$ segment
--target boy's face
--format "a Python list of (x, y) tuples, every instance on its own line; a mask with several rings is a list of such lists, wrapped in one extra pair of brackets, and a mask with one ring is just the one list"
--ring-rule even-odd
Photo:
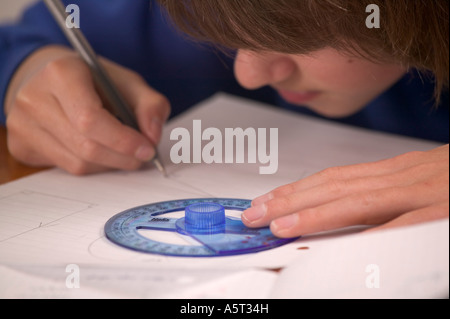
[(405, 68), (395, 64), (378, 64), (359, 57), (350, 57), (330, 48), (326, 48), (309, 55), (294, 55), (279, 53), (257, 53), (245, 50), (239, 50), (235, 62), (235, 75), (240, 84), (246, 88), (253, 89), (268, 85), (274, 88), (286, 101), (296, 105), (305, 106), (323, 115), (330, 117), (337, 117), (348, 116), (358, 111), (368, 103), (399, 80), (406, 72)]

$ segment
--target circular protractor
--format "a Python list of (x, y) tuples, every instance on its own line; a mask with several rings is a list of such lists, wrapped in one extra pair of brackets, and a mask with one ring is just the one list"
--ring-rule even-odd
[[(223, 207), (223, 211), (242, 211), (250, 207), (251, 201), (243, 199), (219, 198), (200, 198), (198, 199), (190, 199), (169, 201), (150, 204), (129, 209), (112, 217), (105, 225), (105, 234), (108, 239), (121, 246), (134, 250), (142, 252), (172, 256), (199, 257), (225, 256), (257, 252), (280, 246), (296, 239), (297, 238), (278, 238), (273, 235), (268, 227), (264, 228), (247, 228), (239, 218), (226, 215), (223, 219), (224, 226), (219, 225), (215, 226), (214, 231), (206, 231), (194, 226), (189, 227), (189, 222), (196, 223), (196, 216), (191, 217), (187, 215), (182, 217), (172, 217), (173, 213), (178, 212), (184, 213), (187, 207), (192, 207), (200, 203), (206, 203)], [(163, 232), (165, 237), (180, 237), (184, 240), (183, 244), (175, 243), (171, 240), (156, 239), (147, 237), (142, 234), (143, 230), (155, 233)]]

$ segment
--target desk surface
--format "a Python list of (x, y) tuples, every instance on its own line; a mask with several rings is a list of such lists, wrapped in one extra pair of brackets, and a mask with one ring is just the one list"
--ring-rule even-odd
[(15, 160), (10, 154), (7, 147), (6, 136), (6, 129), (0, 125), (0, 184), (3, 184), (25, 176), (44, 170), (41, 168), (35, 168), (24, 165)]

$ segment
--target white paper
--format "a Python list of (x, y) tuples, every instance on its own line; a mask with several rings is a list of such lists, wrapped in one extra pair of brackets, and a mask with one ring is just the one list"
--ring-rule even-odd
[(316, 247), (310, 251), (308, 256), (300, 256), (284, 269), (270, 294), (271, 298), (365, 298), (449, 298), (449, 224), (448, 219), (442, 220), (403, 228), (399, 228), (377, 232), (346, 236)]

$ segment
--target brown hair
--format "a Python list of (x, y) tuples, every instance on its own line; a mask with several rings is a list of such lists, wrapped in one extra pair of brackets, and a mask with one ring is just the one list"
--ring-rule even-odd
[[(224, 48), (282, 52), (292, 54), (306, 54), (327, 47), (358, 54), (375, 61), (400, 63), (409, 68), (415, 68), (426, 74), (432, 72), (436, 85), (436, 99), (438, 100), (443, 88), (448, 87), (449, 77), (449, 0), (157, 0), (166, 9), (173, 21), (182, 31), (202, 41), (211, 42)], [(376, 4), (380, 9), (380, 28), (367, 28), (366, 21), (371, 12), (365, 12), (368, 4)]]

